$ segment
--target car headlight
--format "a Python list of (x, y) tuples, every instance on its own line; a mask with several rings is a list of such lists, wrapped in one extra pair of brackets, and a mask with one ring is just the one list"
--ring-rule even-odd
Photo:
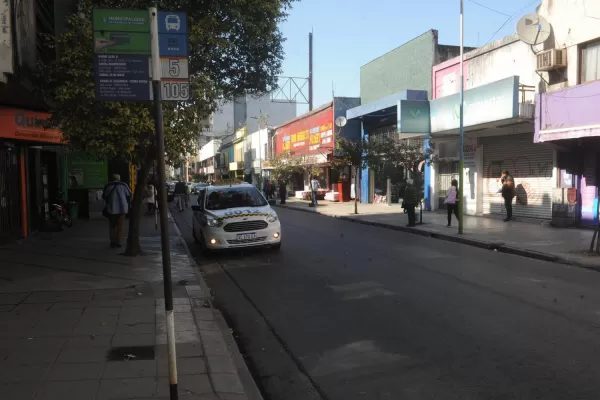
[(269, 216), (268, 215), (267, 220), (269, 223), (273, 223), (277, 221), (278, 219), (278, 217), (276, 213), (275, 212), (271, 212)]
[(213, 218), (209, 217), (207, 217), (206, 220), (207, 226), (212, 227), (217, 227), (221, 226), (222, 222), (220, 219)]

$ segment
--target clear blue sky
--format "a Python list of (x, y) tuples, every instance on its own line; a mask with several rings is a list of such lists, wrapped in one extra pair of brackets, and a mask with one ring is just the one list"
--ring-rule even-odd
[[(332, 99), (332, 82), (336, 96), (359, 96), (359, 71), (361, 66), (429, 30), (436, 28), (439, 32), (439, 44), (459, 45), (459, 0), (302, 0), (294, 5), (287, 21), (280, 27), (287, 40), (284, 44), (285, 51), (284, 76), (308, 77), (308, 32), (313, 31), (314, 58), (313, 62), (314, 78), (314, 106), (323, 104)], [(481, 46), (488, 42), (514, 33), (517, 21), (522, 15), (533, 12), (541, 0), (504, 0), (500, 2), (495, 0), (465, 0), (465, 46)], [(299, 114), (307, 110), (306, 105), (298, 109)]]

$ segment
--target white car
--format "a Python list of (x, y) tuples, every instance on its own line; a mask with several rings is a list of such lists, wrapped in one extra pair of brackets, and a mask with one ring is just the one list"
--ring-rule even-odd
[(214, 250), (254, 247), (270, 247), (278, 251), (281, 246), (281, 225), (277, 215), (263, 195), (253, 185), (246, 183), (227, 185), (200, 187), (197, 205), (192, 207), (194, 213), (192, 227), (194, 239), (201, 247), (202, 251), (206, 254)]

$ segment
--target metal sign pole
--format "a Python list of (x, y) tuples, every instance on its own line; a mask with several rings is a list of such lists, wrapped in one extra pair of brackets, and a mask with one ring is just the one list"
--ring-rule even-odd
[(464, 29), (464, 0), (460, 0), (460, 83), (459, 128), (459, 152), (460, 156), (459, 161), (459, 169), (458, 208), (459, 221), (458, 226), (458, 233), (463, 234), (463, 228), (464, 200), (463, 196), (464, 176), (464, 150), (463, 146), (464, 136), (464, 119), (463, 121), (464, 113), (463, 107), (464, 103), (464, 70), (463, 66), (464, 58), (464, 47), (463, 43)]
[(158, 27), (158, 13), (156, 7), (149, 8), (151, 27), (152, 86), (155, 111), (155, 119), (158, 177), (158, 182), (162, 256), (167, 338), (170, 400), (178, 400), (178, 392), (175, 337), (172, 286), (168, 223), (168, 210), (167, 193), (165, 181), (166, 172), (165, 161), (165, 152), (161, 84), (161, 64), (159, 52)]

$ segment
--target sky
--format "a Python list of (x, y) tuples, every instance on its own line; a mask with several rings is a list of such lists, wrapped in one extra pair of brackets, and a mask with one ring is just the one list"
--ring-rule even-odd
[[(332, 92), (337, 96), (359, 97), (359, 74), (361, 66), (431, 29), (438, 29), (440, 45), (459, 45), (459, 0), (301, 0), (295, 3), (286, 22), (279, 26), (286, 40), (284, 44), (285, 58), (283, 65), (283, 76), (308, 77), (308, 33), (313, 30), (313, 44), (314, 108), (332, 99)], [(514, 33), (516, 24), (521, 16), (534, 12), (541, 0), (464, 0), (464, 45), (477, 47)], [(309, 109), (306, 105), (298, 107), (298, 115)]]

